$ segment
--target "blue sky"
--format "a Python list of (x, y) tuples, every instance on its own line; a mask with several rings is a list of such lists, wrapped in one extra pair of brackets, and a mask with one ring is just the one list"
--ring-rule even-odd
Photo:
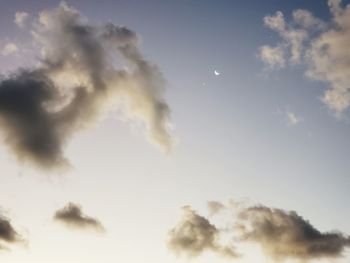
[[(346, 207), (350, 184), (348, 155), (350, 127), (348, 109), (339, 117), (321, 99), (331, 83), (311, 79), (304, 75), (309, 65), (304, 61), (297, 65), (289, 64), (282, 69), (269, 70), (259, 56), (259, 48), (264, 45), (274, 45), (280, 41), (280, 36), (263, 23), (263, 18), (282, 11), (287, 21), (291, 21), (293, 10), (304, 9), (328, 23), (332, 16), (326, 0), (308, 1), (297, 0), (291, 1), (270, 0), (262, 1), (157, 0), (143, 1), (139, 0), (103, 1), (66, 1), (94, 24), (101, 25), (107, 21), (126, 26), (138, 34), (141, 39), (140, 50), (144, 57), (156, 64), (167, 80), (165, 98), (171, 110), (172, 132), (177, 141), (170, 156), (164, 155), (144, 139), (142, 127), (138, 122), (117, 118), (111, 114), (92, 128), (77, 135), (64, 148), (75, 168), (61, 175), (48, 175), (31, 167), (23, 166), (6, 147), (1, 147), (0, 158), (3, 168), (0, 178), (0, 188), (4, 202), (1, 206), (12, 211), (19, 224), (27, 227), (29, 244), (33, 241), (32, 253), (21, 249), (3, 255), (9, 263), (21, 262), (24, 257), (37, 263), (46, 262), (55, 251), (52, 247), (68, 240), (66, 249), (80, 238), (49, 225), (50, 213), (69, 201), (78, 202), (105, 221), (110, 232), (100, 240), (98, 236), (84, 242), (85, 248), (94, 248), (92, 241), (96, 238), (101, 244), (90, 258), (77, 248), (74, 252), (62, 252), (57, 260), (71, 258), (93, 262), (100, 258), (98, 252), (103, 253), (105, 262), (137, 262), (146, 257), (146, 262), (188, 262), (187, 258), (173, 256), (164, 245), (165, 233), (174, 224), (180, 208), (188, 204), (204, 214), (206, 202), (210, 200), (225, 202), (230, 198), (247, 199), (254, 203), (296, 211), (322, 231), (337, 229), (350, 234), (349, 211)], [(0, 49), (8, 43), (15, 43), (20, 49), (15, 55), (1, 55), (0, 68), (4, 75), (23, 65), (32, 67), (40, 55), (37, 49), (32, 50), (29, 28), (39, 12), (57, 7), (60, 1), (11, 1), (1, 0), (0, 5)], [(27, 28), (21, 29), (13, 21), (17, 11), (29, 13)], [(205, 254), (194, 260), (200, 262), (231, 260)], [(148, 244), (137, 256), (132, 251), (132, 241), (141, 236), (134, 246)], [(268, 258), (259, 254), (258, 258), (248, 258), (237, 262), (270, 262)], [(33, 215), (26, 210), (27, 202), (36, 204)], [(49, 230), (60, 238), (56, 241), (44, 235)], [(299, 120), (291, 124), (287, 114), (292, 114)], [(147, 237), (155, 233), (151, 239), (155, 246), (149, 245)], [(110, 253), (114, 248), (119, 252), (120, 256)], [(336, 260), (346, 263), (347, 257)], [(39, 253), (44, 249), (48, 251), (45, 255)], [(45, 236), (50, 240), (45, 246)], [(221, 73), (215, 77), (214, 70)], [(343, 1), (343, 7), (350, 1)]]

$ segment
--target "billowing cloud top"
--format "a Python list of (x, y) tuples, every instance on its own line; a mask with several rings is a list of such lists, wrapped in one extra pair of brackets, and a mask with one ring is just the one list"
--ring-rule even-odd
[[(229, 215), (228, 224), (220, 228), (213, 225), (208, 219), (198, 214), (189, 206), (185, 206), (183, 217), (179, 223), (170, 231), (170, 238), (167, 244), (171, 250), (177, 253), (183, 253), (192, 256), (197, 256), (205, 251), (210, 250), (220, 254), (236, 257), (243, 254), (239, 253), (239, 244), (248, 243), (254, 243), (260, 246), (265, 255), (277, 262), (281, 262), (289, 259), (305, 262), (310, 260), (331, 259), (341, 257), (346, 249), (350, 247), (350, 237), (338, 231), (326, 232), (322, 232), (317, 229), (308, 221), (293, 211), (286, 211), (282, 209), (266, 207), (262, 205), (250, 206), (242, 202), (236, 203), (231, 202), (227, 205), (214, 201), (208, 203), (209, 212), (210, 216), (226, 211), (230, 212), (222, 215)], [(234, 245), (226, 246), (219, 243), (222, 236), (228, 236), (231, 240), (235, 240)]]
[(281, 209), (271, 208), (264, 206), (255, 206), (246, 209), (239, 214), (240, 220), (238, 224), (242, 240), (255, 242), (259, 244), (267, 255), (279, 261), (290, 258), (295, 259), (306, 260), (328, 258), (335, 258), (341, 256), (345, 248), (350, 246), (350, 239), (339, 232), (327, 232), (323, 233), (318, 230), (307, 221), (295, 212), (291, 211), (285, 211)]
[(80, 205), (73, 203), (68, 203), (66, 206), (61, 209), (60, 209), (55, 213), (54, 218), (55, 220), (64, 224), (69, 227), (77, 229), (91, 229), (99, 231), (104, 231), (105, 228), (103, 226), (100, 221), (95, 218), (88, 216), (84, 214)]
[[(138, 118), (144, 123), (148, 139), (167, 152), (172, 147), (172, 139), (169, 133), (169, 108), (163, 97), (166, 82), (157, 67), (143, 58), (138, 48), (138, 35), (128, 28), (114, 25), (110, 23), (99, 26), (88, 25), (87, 19), (81, 16), (78, 11), (62, 2), (56, 9), (41, 12), (37, 22), (31, 32), (36, 42), (42, 46), (42, 56), (40, 66), (30, 69), (23, 69), (0, 80), (0, 129), (4, 134), (5, 142), (21, 161), (29, 162), (41, 168), (48, 169), (70, 165), (64, 154), (64, 145), (74, 132), (87, 127), (97, 120), (101, 112), (111, 106), (111, 102), (121, 99), (126, 102), (127, 106), (126, 114), (132, 118)], [(119, 69), (116, 65), (116, 55), (122, 57), (123, 61), (127, 61), (129, 70)]]
[(189, 206), (185, 206), (183, 209), (183, 218), (169, 233), (168, 248), (178, 254), (184, 254), (191, 257), (199, 255), (205, 251), (210, 250), (223, 256), (235, 258), (239, 256), (232, 246), (219, 244), (220, 231), (204, 217), (198, 214)]

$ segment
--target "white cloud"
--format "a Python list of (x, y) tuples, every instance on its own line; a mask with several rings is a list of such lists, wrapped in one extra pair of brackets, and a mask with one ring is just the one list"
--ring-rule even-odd
[(264, 22), (266, 26), (267, 26), (273, 30), (280, 32), (285, 30), (285, 21), (283, 13), (281, 11), (277, 11), (275, 15), (273, 16), (265, 16), (263, 19)]
[(325, 28), (326, 24), (322, 20), (315, 17), (314, 17), (312, 13), (307, 10), (298, 9), (293, 12), (293, 19), (296, 24), (303, 28), (308, 29), (321, 29)]
[(295, 126), (299, 124), (299, 123), (303, 121), (303, 120), (299, 115), (298, 117), (295, 113), (291, 112), (287, 112), (286, 115), (287, 122), (288, 126)]
[(314, 39), (310, 44), (306, 59), (309, 66), (307, 73), (308, 76), (325, 82), (330, 84), (330, 88), (325, 93), (322, 99), (323, 102), (339, 116), (340, 114), (350, 107), (350, 55), (349, 51), (350, 41), (350, 8), (349, 4), (346, 8), (341, 8), (338, 1), (329, 1), (331, 11), (333, 15), (333, 19), (335, 23), (334, 27), (324, 32)]
[(282, 11), (277, 11), (275, 15), (269, 16), (264, 16), (263, 20), (266, 26), (275, 31), (279, 34), (283, 41), (283, 42), (278, 45), (285, 48), (290, 54), (290, 61), (294, 64), (299, 63), (302, 55), (302, 50), (304, 41), (308, 38), (308, 34), (306, 30), (302, 29), (297, 29), (290, 26), (286, 24)]
[(260, 59), (270, 68), (283, 68), (285, 65), (284, 51), (282, 47), (280, 46), (272, 47), (267, 45), (263, 45), (265, 46), (260, 47), (259, 54)]
[(29, 14), (25, 12), (16, 12), (15, 14), (15, 18), (14, 20), (15, 24), (21, 28), (23, 28), (25, 26), (25, 22), (26, 22), (29, 16)]
[[(315, 17), (308, 10), (297, 10), (293, 12), (293, 20), (290, 24), (286, 22), (283, 13), (279, 11), (273, 16), (266, 16), (263, 20), (266, 26), (277, 32), (281, 36), (281, 41), (276, 45), (283, 48), (292, 64), (302, 62), (307, 66), (306, 75), (310, 78), (321, 81), (328, 84), (328, 88), (324, 93), (321, 100), (339, 117), (350, 107), (350, 54), (349, 50), (350, 42), (350, 5), (343, 6), (341, 0), (329, 0), (328, 3), (332, 17), (330, 21), (325, 22)], [(268, 54), (268, 46), (262, 46), (260, 49), (260, 57), (265, 63), (269, 63), (269, 58), (274, 56), (262, 55), (261, 50)], [(276, 61), (275, 65), (280, 65)]]
[(18, 46), (14, 43), (6, 43), (1, 52), (2, 54), (2, 55), (6, 56), (16, 54), (19, 50)]

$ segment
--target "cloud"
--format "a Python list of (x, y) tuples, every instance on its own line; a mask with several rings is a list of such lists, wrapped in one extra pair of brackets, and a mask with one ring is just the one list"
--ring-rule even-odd
[(73, 203), (68, 203), (64, 208), (60, 209), (55, 213), (54, 218), (57, 221), (71, 228), (76, 229), (91, 229), (99, 231), (104, 231), (104, 227), (99, 220), (84, 214), (80, 205)]
[[(243, 244), (252, 243), (261, 247), (263, 254), (277, 262), (282, 262), (286, 260), (294, 260), (305, 262), (312, 260), (331, 259), (341, 258), (346, 249), (350, 247), (350, 237), (338, 231), (323, 232), (314, 227), (311, 223), (293, 211), (288, 211), (281, 209), (268, 207), (261, 205), (249, 205), (245, 202), (239, 202), (230, 200), (227, 205), (216, 201), (210, 201), (208, 204), (209, 213), (212, 215), (214, 207), (215, 215), (221, 212), (226, 225), (221, 227), (217, 227), (211, 223), (208, 219), (200, 215), (189, 206), (184, 207), (182, 220), (170, 231), (168, 245), (171, 250), (177, 253), (184, 253), (189, 256), (197, 256), (205, 251), (210, 250), (222, 254), (223, 251), (229, 251), (232, 257), (245, 256), (237, 249)], [(223, 245), (219, 242), (223, 236), (234, 242), (235, 247)]]
[(235, 258), (239, 256), (236, 252), (234, 247), (222, 245), (219, 241), (220, 235), (220, 230), (218, 229), (205, 218), (199, 215), (189, 206), (185, 206), (183, 209), (183, 215), (181, 221), (174, 228), (170, 230), (168, 244), (169, 249), (177, 254), (184, 254), (190, 257), (196, 257), (206, 251), (212, 251), (223, 256)]
[(221, 210), (225, 208), (225, 207), (222, 203), (215, 201), (209, 201), (208, 200), (207, 205), (209, 212), (210, 216), (214, 215), (221, 211)]
[(276, 32), (281, 32), (285, 31), (285, 26), (286, 28), (284, 16), (282, 12), (278, 10), (274, 16), (265, 16), (263, 19), (264, 24), (273, 30), (278, 31)]
[[(128, 28), (114, 25), (110, 23), (96, 26), (88, 24), (87, 19), (81, 15), (78, 11), (62, 2), (57, 8), (41, 12), (37, 22), (31, 32), (34, 39), (41, 47), (42, 56), (38, 67), (29, 69), (23, 69), (2, 78), (0, 82), (0, 129), (3, 133), (4, 141), (9, 148), (23, 162), (33, 164), (37, 167), (44, 169), (66, 168), (70, 166), (70, 161), (64, 156), (64, 147), (73, 134), (89, 127), (101, 118), (102, 113), (111, 108), (112, 104), (122, 101), (126, 103), (125, 113), (129, 118), (140, 120), (145, 126), (146, 135), (152, 143), (167, 152), (171, 149), (173, 141), (169, 132), (170, 116), (170, 110), (164, 98), (166, 82), (163, 76), (157, 67), (143, 57), (138, 48), (139, 38), (137, 34)], [(127, 61), (128, 70), (116, 66), (118, 62)]]
[(1, 55), (7, 56), (12, 55), (18, 53), (19, 49), (17, 45), (16, 44), (11, 42), (12, 43), (9, 43), (5, 44), (1, 52), (3, 54)]
[(29, 17), (29, 14), (25, 12), (17, 12), (15, 13), (15, 17), (14, 21), (17, 26), (21, 28), (24, 28), (25, 26), (25, 24)]
[(293, 12), (293, 19), (296, 24), (301, 27), (306, 29), (310, 29), (315, 30), (315, 29), (320, 30), (325, 29), (326, 25), (326, 23), (320, 19), (313, 16), (313, 14), (307, 10), (299, 9), (294, 11)]
[(247, 208), (240, 212), (239, 216), (240, 220), (238, 224), (240, 231), (241, 239), (245, 241), (254, 242), (260, 245), (265, 254), (278, 261), (289, 259), (306, 260), (330, 258), (337, 258), (341, 256), (345, 249), (350, 246), (350, 238), (339, 232), (322, 232), (318, 230), (306, 220), (293, 211), (285, 211), (281, 209), (271, 208), (264, 206), (255, 206)]
[[(329, 0), (328, 4), (331, 14), (331, 20), (327, 22), (313, 16), (312, 13), (306, 10), (297, 10), (293, 12), (293, 21), (287, 23), (282, 12), (278, 11), (274, 16), (268, 16), (263, 19), (266, 25), (280, 35), (281, 39), (278, 45), (283, 46), (285, 51), (291, 46), (290, 61), (298, 61), (303, 62), (306, 66), (306, 77), (326, 83), (329, 87), (323, 95), (322, 100), (337, 116), (341, 116), (350, 106), (350, 53), (347, 51), (350, 44), (350, 5), (343, 6), (341, 0)], [(267, 64), (269, 60), (262, 56), (259, 57)]]
[(322, 100), (329, 108), (340, 114), (344, 111), (349, 108), (350, 102), (350, 79), (349, 75), (350, 69), (350, 55), (348, 51), (348, 46), (350, 43), (350, 21), (349, 17), (350, 13), (350, 5), (344, 8), (340, 7), (340, 1), (329, 1), (329, 4), (333, 17), (334, 26), (321, 34), (312, 41), (306, 55), (306, 60), (309, 64), (309, 68), (307, 74), (309, 77), (323, 81), (330, 84), (330, 88), (325, 93)]
[(269, 16), (265, 16), (263, 19), (265, 25), (271, 29), (277, 32), (283, 40), (283, 42), (279, 44), (279, 49), (275, 50), (275, 52), (283, 53), (285, 49), (290, 55), (290, 59), (291, 63), (295, 64), (300, 63), (303, 48), (303, 44), (308, 37), (308, 32), (303, 29), (297, 29), (290, 26), (286, 23), (283, 13), (281, 11), (277, 11), (275, 15)]
[(3, 249), (7, 249), (7, 244), (9, 244), (22, 243), (24, 240), (18, 232), (16, 231), (11, 222), (11, 220), (2, 215), (0, 215), (0, 250)]
[(263, 45), (265, 46), (260, 47), (259, 56), (262, 61), (271, 69), (278, 68), (282, 68), (285, 66), (284, 49), (280, 46), (272, 47), (268, 45)]
[(299, 124), (303, 120), (299, 115), (298, 117), (295, 113), (291, 112), (287, 112), (286, 114), (287, 124), (290, 126), (295, 126)]

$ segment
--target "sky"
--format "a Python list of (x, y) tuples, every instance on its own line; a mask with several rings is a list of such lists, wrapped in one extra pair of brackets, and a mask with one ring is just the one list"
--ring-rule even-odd
[(350, 260), (350, 211), (345, 202), (349, 199), (350, 99), (350, 55), (348, 49), (350, 42), (350, 2), (346, 0), (284, 1), (180, 0), (52, 1), (34, 0), (30, 1), (0, 0), (0, 260), (7, 263), (32, 262), (136, 263), (225, 262), (250, 263), (297, 262), (344, 263)]

